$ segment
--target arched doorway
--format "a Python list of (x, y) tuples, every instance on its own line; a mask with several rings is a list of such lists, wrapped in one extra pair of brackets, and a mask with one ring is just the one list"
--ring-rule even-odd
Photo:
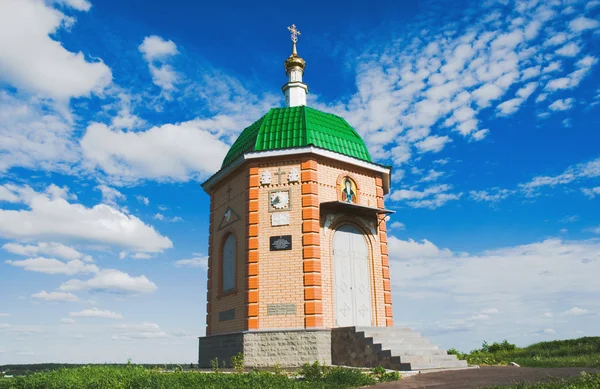
[(363, 233), (356, 227), (349, 224), (344, 224), (335, 233), (333, 241), (334, 275), (336, 325), (341, 327), (352, 326), (371, 326), (371, 296), (369, 262), (369, 252)]

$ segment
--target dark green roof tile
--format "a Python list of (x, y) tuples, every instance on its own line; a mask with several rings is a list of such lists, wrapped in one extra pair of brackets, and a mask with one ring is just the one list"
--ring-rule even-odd
[(222, 169), (244, 154), (250, 152), (313, 146), (321, 148), (366, 161), (371, 162), (369, 153), (363, 141), (356, 131), (342, 118), (332, 114), (326, 113), (304, 106), (298, 107), (272, 108), (267, 114), (245, 129), (231, 147), (222, 164)]

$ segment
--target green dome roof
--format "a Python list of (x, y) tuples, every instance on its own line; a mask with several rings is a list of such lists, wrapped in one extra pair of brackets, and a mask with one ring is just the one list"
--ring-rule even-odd
[(355, 130), (341, 117), (303, 106), (296, 107), (273, 108), (265, 115), (244, 130), (231, 147), (222, 164), (222, 169), (244, 154), (249, 152), (314, 146), (366, 161), (371, 162), (371, 158), (364, 142)]

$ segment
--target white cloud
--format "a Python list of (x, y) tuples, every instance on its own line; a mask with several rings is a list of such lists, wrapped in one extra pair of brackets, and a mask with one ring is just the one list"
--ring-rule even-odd
[(585, 196), (589, 197), (589, 198), (593, 199), (595, 196), (600, 195), (600, 186), (596, 187), (590, 188), (581, 188), (581, 190)]
[(111, 129), (104, 124), (96, 123), (89, 126), (81, 141), (82, 150), (89, 166), (99, 168), (114, 179), (128, 182), (143, 179), (152, 179), (160, 181), (186, 181), (193, 178), (206, 178), (218, 170), (229, 147), (206, 128), (210, 128), (208, 121), (195, 120), (174, 125), (168, 124), (138, 132), (125, 132)]
[(389, 197), (394, 201), (406, 201), (408, 206), (416, 208), (425, 208), (434, 209), (444, 205), (449, 201), (458, 200), (462, 195), (462, 193), (446, 193), (453, 188), (447, 184), (441, 184), (439, 185), (435, 185), (420, 191), (413, 189), (402, 189), (393, 191)]
[(91, 262), (91, 257), (86, 256), (72, 247), (64, 245), (60, 243), (52, 242), (40, 242), (35, 245), (26, 245), (15, 243), (7, 243), (2, 246), (2, 249), (11, 253), (24, 256), (34, 256), (45, 255), (54, 256), (68, 260), (82, 259), (87, 262)]
[(82, 273), (83, 274), (95, 273), (99, 271), (98, 266), (91, 264), (87, 264), (80, 260), (73, 260), (65, 262), (52, 258), (36, 257), (38, 258), (31, 258), (23, 260), (6, 260), (5, 263), (16, 267), (21, 267), (27, 271), (38, 272), (48, 274), (60, 274), (73, 275)]
[(77, 322), (74, 319), (70, 318), (61, 318), (60, 321), (60, 323), (65, 324), (74, 324)]
[(78, 153), (73, 141), (72, 124), (69, 119), (56, 112), (56, 108), (45, 100), (34, 96), (13, 95), (5, 91), (0, 91), (0, 173), (5, 171), (14, 166), (69, 172), (72, 164), (78, 160)]
[(501, 116), (507, 116), (517, 111), (520, 107), (522, 103), (526, 101), (529, 97), (535, 90), (539, 84), (536, 82), (530, 82), (524, 86), (519, 89), (516, 93), (516, 97), (512, 99), (505, 101), (497, 106), (497, 110), (500, 111), (499, 114)]
[(565, 99), (559, 99), (552, 103), (549, 107), (550, 110), (555, 111), (563, 111), (571, 109), (575, 100), (572, 98), (569, 98)]
[(86, 281), (75, 279), (70, 280), (60, 285), (59, 290), (67, 292), (86, 290), (105, 292), (110, 292), (127, 294), (132, 293), (152, 293), (157, 289), (156, 285), (143, 275), (136, 277), (130, 276), (129, 274), (113, 269), (105, 269), (100, 271), (92, 278)]
[(56, 3), (71, 7), (79, 11), (89, 11), (92, 5), (89, 1), (85, 0), (54, 0)]
[(142, 195), (137, 195), (136, 198), (140, 203), (142, 203), (147, 206), (150, 202), (148, 197), (140, 196)]
[(473, 140), (478, 141), (479, 141), (483, 139), (489, 134), (489, 130), (487, 129), (481, 129), (483, 130), (476, 131), (472, 136)]
[(22, 325), (19, 325), (15, 326), (9, 326), (10, 331), (22, 336), (28, 336), (43, 333), (45, 332), (45, 329), (40, 326)]
[(590, 178), (600, 177), (600, 158), (599, 158), (586, 162), (570, 166), (561, 174), (554, 176), (537, 176), (527, 183), (519, 184), (519, 188), (528, 195), (534, 195), (539, 188), (547, 186), (553, 187), (559, 185), (564, 185), (578, 180)]
[(575, 43), (574, 42), (570, 42), (556, 51), (556, 54), (563, 56), (569, 57), (573, 57), (580, 53), (581, 49), (581, 47)]
[(562, 33), (555, 34), (551, 36), (544, 42), (544, 46), (556, 46), (564, 43), (568, 40), (568, 36), (564, 32), (560, 32)]
[(486, 190), (480, 191), (469, 191), (470, 198), (478, 202), (486, 202), (495, 203), (505, 199), (515, 193), (512, 191), (507, 189), (493, 188), (487, 191)]
[(135, 216), (127, 214), (108, 205), (100, 204), (88, 209), (83, 205), (69, 202), (63, 198), (52, 198), (48, 193), (39, 193), (26, 186), (17, 188), (21, 202), (29, 207), (29, 209), (17, 210), (6, 210), (0, 209), (0, 236), (7, 238), (32, 238), (41, 239), (48, 238), (74, 240), (83, 240), (89, 242), (119, 246), (137, 251), (148, 252), (160, 252), (173, 246), (168, 238), (161, 235), (152, 227), (145, 224)]
[(425, 139), (415, 144), (419, 152), (423, 153), (428, 152), (432, 152), (436, 153), (440, 151), (445, 147), (446, 143), (453, 142), (448, 136), (430, 136)]
[(72, 317), (92, 318), (96, 318), (119, 319), (124, 319), (123, 315), (113, 312), (106, 310), (101, 310), (97, 308), (92, 308), (90, 309), (83, 310), (79, 312), (72, 312), (68, 315)]
[(499, 111), (499, 116), (507, 116), (517, 111), (525, 100), (521, 98), (513, 98), (502, 103), (497, 106), (497, 110)]
[(208, 256), (203, 256), (199, 254), (195, 254), (191, 259), (185, 259), (179, 260), (174, 263), (176, 267), (183, 267), (200, 268), (204, 270), (208, 270)]
[(32, 294), (31, 298), (47, 301), (56, 301), (73, 302), (80, 301), (78, 297), (71, 293), (57, 292), (47, 292), (43, 289), (40, 293)]
[(130, 257), (134, 259), (151, 259), (152, 257), (152, 255), (145, 253), (135, 253), (130, 256)]
[(581, 16), (569, 22), (569, 27), (572, 31), (576, 33), (580, 33), (587, 30), (594, 29), (600, 27), (600, 22), (593, 19), (588, 18)]
[(0, 201), (3, 201), (11, 203), (15, 203), (19, 201), (19, 198), (16, 193), (14, 193), (12, 189), (13, 187), (9, 185), (0, 185)]
[(153, 83), (161, 88), (166, 91), (170, 91), (175, 89), (175, 84), (180, 80), (177, 74), (171, 66), (166, 64), (159, 67), (150, 64), (149, 67), (153, 80)]
[(125, 324), (113, 326), (113, 328), (120, 333), (111, 338), (118, 341), (127, 341), (137, 339), (155, 339), (168, 337), (168, 334), (160, 328), (159, 324), (146, 322), (139, 324)]
[(0, 317), (10, 317), (11, 315), (7, 313), (4, 313), (0, 312)]
[(483, 309), (481, 312), (482, 314), (491, 315), (499, 314), (501, 312), (498, 309), (494, 308), (489, 308), (487, 309)]
[[(179, 77), (176, 71), (170, 65), (162, 63), (178, 53), (177, 48), (174, 42), (165, 40), (158, 36), (147, 36), (139, 47), (140, 53), (141, 51), (148, 62), (149, 69), (153, 79), (153, 83), (158, 86), (164, 91), (168, 92), (175, 89), (175, 84), (179, 82)], [(159, 66), (153, 64), (157, 61), (161, 63)], [(170, 94), (165, 94), (165, 98), (170, 98)]]
[(578, 307), (574, 307), (560, 314), (563, 316), (579, 316), (590, 315), (590, 313), (587, 309), (583, 309)]
[(400, 230), (405, 230), (406, 228), (405, 224), (401, 222), (395, 221), (397, 222), (393, 222), (390, 227), (393, 229)]
[[(584, 303), (595, 304), (600, 290), (600, 284), (594, 281), (600, 269), (600, 244), (597, 240), (579, 241), (566, 241), (559, 239), (548, 239), (540, 242), (485, 251), (475, 254), (454, 252), (437, 246), (428, 240), (417, 242), (411, 239), (404, 241), (390, 235), (388, 239), (389, 244), (391, 277), (394, 281), (392, 286), (395, 296), (418, 296), (419, 301), (412, 310), (409, 304), (403, 312), (404, 321), (421, 320), (420, 327), (427, 329), (430, 323), (439, 320), (461, 321), (452, 330), (474, 330), (478, 321), (453, 317), (448, 311), (472, 311), (480, 306), (479, 314), (489, 316), (496, 313), (482, 311), (492, 306), (506, 316), (524, 318), (508, 331), (516, 336), (534, 330), (543, 324), (542, 314), (554, 305), (559, 307), (569, 302), (572, 295)], [(488, 326), (483, 334), (497, 333), (506, 335), (509, 322), (500, 317), (485, 322)], [(438, 314), (428, 314), (423, 318), (423, 307), (435, 307), (440, 305), (449, 307)], [(593, 314), (577, 308), (569, 314)], [(531, 315), (536, 315), (539, 319), (535, 322)]]
[(597, 234), (600, 234), (600, 226), (596, 227), (587, 229), (587, 231)]
[(116, 189), (103, 184), (96, 186), (95, 189), (100, 190), (102, 194), (102, 199), (103, 203), (110, 205), (115, 206), (119, 200), (125, 200), (126, 196)]
[(443, 176), (445, 174), (442, 172), (436, 171), (433, 169), (429, 169), (427, 175), (420, 179), (419, 182), (428, 182), (435, 181), (439, 178)]
[(154, 36), (147, 36), (139, 47), (140, 52), (142, 52), (148, 61), (158, 60), (162, 60), (177, 54), (178, 52), (175, 43), (170, 40), (165, 40), (158, 36), (152, 35)]
[[(50, 36), (74, 20), (41, 1), (29, 0), (3, 0), (3, 11), (0, 15), (0, 36), (12, 38), (0, 40), (0, 78), (18, 88), (60, 100), (67, 100), (72, 97), (87, 96), (91, 93), (100, 93), (111, 83), (112, 77), (110, 69), (101, 61), (87, 62), (83, 53), (74, 53), (67, 50)], [(85, 8), (86, 2), (72, 0), (67, 3), (74, 7)]]
[(453, 256), (452, 252), (448, 249), (440, 249), (431, 242), (425, 239), (420, 243), (411, 239), (407, 241), (401, 240), (391, 235), (388, 240), (389, 252), (394, 253), (393, 257), (398, 260), (416, 258), (449, 258)]

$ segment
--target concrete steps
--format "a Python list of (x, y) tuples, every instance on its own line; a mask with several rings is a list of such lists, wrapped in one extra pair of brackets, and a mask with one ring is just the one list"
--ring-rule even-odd
[[(455, 355), (448, 355), (446, 350), (441, 350), (420, 334), (408, 328), (396, 327), (350, 327), (341, 330), (355, 333), (348, 333), (347, 337), (363, 343), (362, 350), (368, 350), (368, 354), (376, 353), (376, 359), (383, 367), (399, 370), (425, 370), (462, 369), (468, 367), (467, 362), (462, 360), (458, 360)], [(370, 361), (375, 360), (371, 354)], [(355, 360), (360, 356), (354, 356)]]

